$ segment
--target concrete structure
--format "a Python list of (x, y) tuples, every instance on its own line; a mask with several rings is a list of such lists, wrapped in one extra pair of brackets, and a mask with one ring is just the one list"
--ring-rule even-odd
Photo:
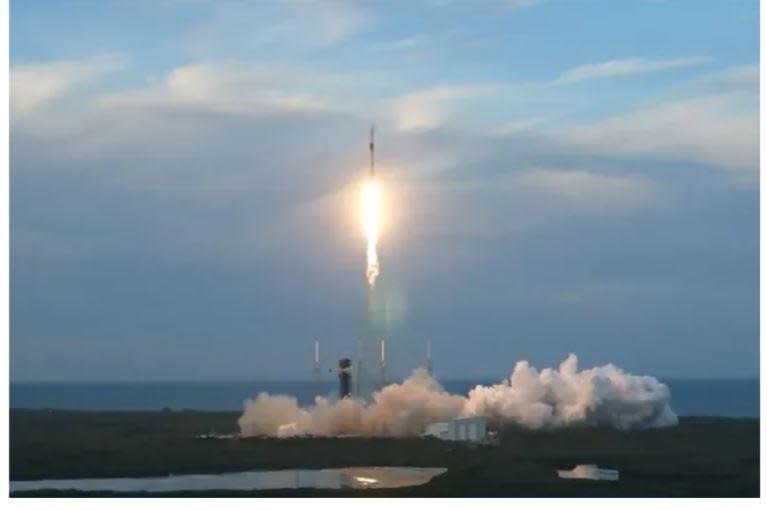
[(487, 426), (485, 420), (478, 418), (466, 418), (462, 419), (456, 419), (448, 421), (431, 423), (426, 426), (423, 436), (433, 436), (444, 440), (457, 441), (484, 442), (487, 440)]

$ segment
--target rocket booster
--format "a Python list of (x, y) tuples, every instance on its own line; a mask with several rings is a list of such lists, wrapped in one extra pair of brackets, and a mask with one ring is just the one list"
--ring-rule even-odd
[(370, 176), (373, 177), (375, 176), (375, 172), (374, 149), (374, 144), (375, 124), (371, 125), (370, 134), (369, 144), (370, 156)]

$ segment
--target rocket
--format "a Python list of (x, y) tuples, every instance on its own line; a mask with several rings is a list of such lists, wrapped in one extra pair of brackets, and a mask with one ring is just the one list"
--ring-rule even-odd
[(369, 147), (370, 153), (370, 176), (375, 178), (375, 173), (374, 150), (374, 145), (375, 125), (372, 123), (370, 131)]

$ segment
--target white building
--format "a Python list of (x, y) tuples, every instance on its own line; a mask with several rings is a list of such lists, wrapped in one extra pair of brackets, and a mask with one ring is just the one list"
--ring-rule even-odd
[(423, 436), (433, 436), (445, 440), (460, 441), (483, 442), (487, 440), (487, 426), (485, 420), (478, 418), (466, 418), (462, 419), (456, 419), (448, 421), (431, 423), (426, 426)]

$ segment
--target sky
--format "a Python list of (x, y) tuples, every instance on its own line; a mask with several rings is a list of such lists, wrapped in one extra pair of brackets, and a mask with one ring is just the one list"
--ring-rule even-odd
[(269, 380), (310, 378), (314, 339), (320, 341), (324, 368), (353, 353), (365, 319), (364, 244), (356, 201), (366, 169), (368, 125), (376, 123), (377, 166), (387, 204), (380, 242), (381, 284), (387, 305), (389, 372), (400, 378), (422, 363), (429, 339), (437, 378), (507, 378), (519, 359), (550, 367), (574, 352), (584, 367), (613, 363), (631, 372), (666, 377), (758, 377), (759, 365), (759, 250), (758, 1), (607, 0), (424, 0), (417, 2), (134, 0), (10, 1), (10, 189), (11, 321), (10, 372), (12, 381)]

